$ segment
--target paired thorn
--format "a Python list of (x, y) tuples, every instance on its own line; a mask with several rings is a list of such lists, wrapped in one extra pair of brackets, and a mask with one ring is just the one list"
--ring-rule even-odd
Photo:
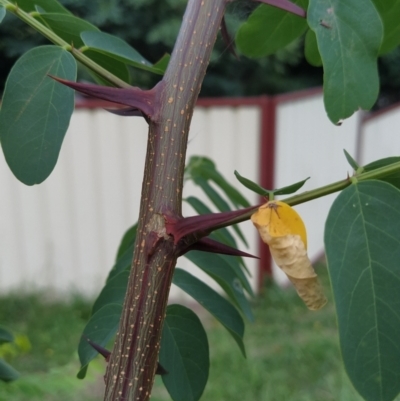
[(189, 246), (200, 240), (200, 239), (209, 235), (213, 231), (217, 229), (241, 222), (249, 219), (253, 211), (259, 208), (259, 205), (238, 210), (219, 213), (213, 213), (183, 218), (175, 218), (164, 214), (166, 233), (173, 236), (175, 246), (182, 240)]
[(182, 252), (179, 256), (181, 256), (189, 251), (196, 250), (205, 252), (223, 254), (232, 256), (247, 257), (259, 259), (258, 257), (229, 246), (207, 237), (205, 237), (196, 242), (185, 249)]
[[(79, 83), (62, 79), (51, 75), (48, 76), (60, 83), (87, 95), (91, 96), (116, 103), (125, 105), (130, 107), (124, 110), (125, 115), (141, 115), (151, 118), (154, 113), (154, 105), (156, 97), (156, 87), (150, 90), (143, 90), (136, 87), (128, 88), (117, 88), (105, 86), (90, 84)], [(118, 111), (113, 110), (114, 113), (118, 115)]]

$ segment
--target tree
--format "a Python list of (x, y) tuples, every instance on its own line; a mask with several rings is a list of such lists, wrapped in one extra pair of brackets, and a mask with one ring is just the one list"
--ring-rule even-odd
[[(48, 177), (54, 167), (73, 108), (73, 93), (69, 88), (126, 106), (116, 114), (142, 116), (149, 124), (148, 145), (138, 224), (123, 238), (120, 256), (129, 250), (135, 236), (132, 267), (121, 271), (121, 265), (112, 270), (104, 291), (127, 288), (123, 306), (110, 300), (102, 293), (97, 301), (102, 304), (87, 325), (92, 337), (81, 340), (80, 352), (87, 357), (89, 344), (108, 359), (105, 400), (149, 400), (155, 373), (163, 374), (164, 381), (173, 399), (199, 399), (208, 376), (208, 344), (203, 330), (193, 312), (181, 306), (169, 307), (165, 321), (169, 289), (173, 276), (184, 285), (191, 280), (184, 272), (174, 269), (177, 258), (186, 253), (204, 264), (193, 250), (202, 251), (205, 259), (211, 253), (246, 256), (235, 248), (220, 243), (209, 236), (213, 231), (251, 218), (276, 259), (294, 281), (298, 291), (310, 308), (323, 305), (323, 298), (314, 273), (305, 255), (305, 230), (298, 215), (289, 207), (334, 192), (341, 191), (328, 216), (325, 235), (328, 264), (336, 303), (342, 352), (347, 371), (356, 388), (366, 400), (392, 400), (400, 390), (400, 349), (397, 344), (400, 320), (397, 316), (400, 244), (400, 220), (398, 215), (400, 158), (383, 159), (366, 166), (358, 166), (349, 154), (345, 154), (355, 174), (339, 182), (276, 202), (274, 196), (289, 194), (301, 188), (303, 182), (276, 190), (265, 189), (236, 173), (240, 182), (269, 199), (268, 204), (230, 211), (183, 218), (181, 214), (182, 190), (188, 132), (193, 111), (220, 26), (229, 43), (224, 20), (228, 0), (189, 0), (173, 53), (153, 65), (121, 39), (99, 31), (96, 27), (73, 16), (55, 0), (18, 1), (0, 0), (0, 20), (8, 10), (53, 42), (56, 46), (40, 46), (24, 54), (9, 75), (0, 112), (0, 138), (7, 163), (17, 178), (28, 185), (38, 184)], [(324, 101), (328, 116), (333, 123), (338, 124), (359, 109), (370, 109), (378, 97), (379, 87), (377, 60), (379, 55), (397, 46), (400, 41), (396, 17), (400, 7), (398, 1), (318, 0), (290, 2), (286, 0), (258, 0), (264, 4), (256, 9), (238, 31), (236, 42), (240, 51), (250, 56), (272, 54), (306, 32), (305, 49), (308, 60), (324, 67)], [(186, 388), (178, 371), (164, 371), (173, 346), (188, 345), (188, 335), (196, 341), (189, 359), (200, 369), (186, 372)], [(162, 75), (162, 79), (151, 89), (144, 90), (127, 84), (126, 65)], [(234, 281), (221, 275), (217, 280), (233, 303), (223, 304), (224, 312), (232, 311), (233, 305), (243, 313), (244, 307), (229, 284)], [(76, 60), (86, 67), (102, 85), (76, 83)], [(115, 323), (122, 315), (112, 353), (102, 348), (113, 334)], [(206, 173), (220, 181), (211, 161), (203, 160)], [(302, 273), (295, 278), (288, 262), (289, 256)], [(242, 332), (227, 327), (240, 346)], [(228, 301), (213, 296), (212, 306)], [(198, 287), (201, 295), (211, 294), (208, 287)], [(235, 188), (228, 188), (233, 197), (240, 198)], [(234, 273), (240, 284), (240, 270)], [(233, 321), (241, 323), (238, 313)]]

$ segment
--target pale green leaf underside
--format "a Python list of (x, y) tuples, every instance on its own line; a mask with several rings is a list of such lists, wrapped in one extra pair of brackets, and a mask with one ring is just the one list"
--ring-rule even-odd
[(341, 347), (344, 363), (349, 376), (358, 392), (368, 401), (392, 401), (400, 391), (400, 265), (400, 191), (388, 183), (377, 181), (366, 181), (351, 186), (342, 192), (335, 201), (329, 213), (325, 229), (325, 242), (328, 264), (337, 311)]
[(316, 33), (319, 51), (322, 59), (324, 70), (324, 101), (328, 116), (333, 123), (337, 124), (341, 120), (349, 117), (359, 109), (370, 110), (377, 98), (379, 90), (379, 80), (377, 66), (377, 58), (383, 35), (383, 27), (378, 13), (370, 0), (310, 0), (308, 12), (308, 22), (312, 30)]

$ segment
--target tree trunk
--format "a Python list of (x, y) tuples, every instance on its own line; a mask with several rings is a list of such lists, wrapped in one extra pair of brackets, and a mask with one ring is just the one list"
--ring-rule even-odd
[(179, 35), (167, 70), (162, 80), (155, 88), (155, 111), (149, 122), (149, 132), (138, 229), (132, 266), (120, 324), (106, 374), (106, 384), (105, 401), (143, 401), (149, 399), (157, 365), (160, 341), (170, 287), (178, 252), (171, 238), (166, 234), (164, 215), (175, 217), (181, 216), (181, 209), (183, 177), (189, 128), (194, 108), (228, 0), (189, 0)]

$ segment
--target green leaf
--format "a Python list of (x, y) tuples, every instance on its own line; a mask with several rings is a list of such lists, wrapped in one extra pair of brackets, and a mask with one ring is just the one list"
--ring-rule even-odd
[(256, 193), (262, 196), (268, 196), (271, 191), (269, 191), (263, 188), (254, 182), (242, 176), (235, 170), (234, 173), (239, 182), (247, 188)]
[(195, 401), (199, 400), (203, 392), (208, 379), (209, 369), (209, 348), (206, 333), (200, 321), (194, 312), (181, 305), (171, 305), (167, 307), (167, 312), (162, 335), (161, 346), (159, 357), (160, 363), (169, 373), (162, 376), (162, 380), (170, 395), (173, 401)]
[[(104, 68), (109, 72), (128, 83), (130, 82), (130, 73), (128, 68), (125, 64), (114, 59), (102, 53), (89, 49), (84, 52), (84, 54), (99, 65)], [(105, 85), (110, 85), (109, 82), (93, 72), (92, 70), (88, 69), (89, 73), (94, 76), (95, 80), (100, 84)]]
[(9, 343), (14, 341), (14, 337), (11, 332), (0, 326), (0, 345), (5, 343)]
[(166, 54), (159, 59), (153, 66), (153, 68), (158, 70), (164, 74), (168, 66), (170, 58), (170, 55), (166, 53)]
[(242, 176), (235, 170), (234, 174), (241, 184), (242, 184), (246, 187), (256, 193), (263, 196), (268, 196), (272, 193), (275, 195), (282, 195), (291, 194), (299, 190), (305, 183), (310, 177), (303, 180), (290, 185), (278, 189), (270, 190), (265, 189), (260, 186), (252, 181)]
[(355, 171), (357, 171), (359, 167), (358, 163), (354, 160), (352, 156), (344, 149), (343, 149), (345, 156), (347, 160), (350, 165), (354, 170)]
[(0, 6), (0, 24), (4, 18), (6, 14), (6, 9), (2, 6)]
[(86, 374), (88, 364), (99, 354), (88, 342), (87, 337), (93, 342), (103, 347), (106, 347), (108, 343), (116, 333), (120, 319), (122, 308), (122, 304), (108, 304), (101, 308), (93, 315), (91, 317), (85, 327), (78, 347), (78, 352), (81, 364), (81, 368), (77, 376), (78, 378), (83, 379)]
[(37, 18), (41, 20), (55, 33), (68, 43), (76, 48), (81, 48), (84, 44), (81, 38), (81, 33), (85, 31), (100, 31), (97, 27), (84, 20), (69, 14), (53, 13), (47, 13), (45, 14), (40, 14)]
[(112, 269), (111, 270), (107, 279), (107, 281), (111, 280), (113, 278), (118, 274), (125, 270), (130, 269), (132, 263), (134, 246), (132, 245), (124, 251), (116, 262)]
[(123, 236), (117, 252), (116, 259), (117, 262), (129, 247), (129, 250), (134, 244), (136, 237), (138, 223), (136, 223), (126, 231)]
[(308, 12), (308, 22), (312, 30), (316, 33), (319, 50), (322, 58), (324, 69), (324, 102), (328, 116), (333, 123), (338, 124), (341, 120), (351, 116), (356, 111), (360, 109), (369, 110), (376, 101), (379, 91), (379, 79), (377, 65), (377, 56), (381, 44), (383, 28), (379, 15), (370, 0), (338, 0), (334, 2), (330, 0), (310, 0)]
[(56, 164), (58, 156), (74, 107), (74, 93), (71, 89), (61, 85), (47, 76), (51, 74), (72, 81), (76, 80), (76, 63), (73, 57), (65, 50), (56, 46), (40, 46), (25, 53), (14, 65), (7, 79), (0, 115), (0, 138), (7, 163), (14, 174), (19, 180), (28, 185), (32, 185), (40, 183), (48, 177)]
[(55, 0), (15, 0), (11, 2), (15, 4), (24, 11), (29, 12), (36, 11), (36, 6), (38, 6), (44, 10), (49, 13), (56, 13), (71, 14), (69, 10), (68, 10), (57, 1)]
[(250, 203), (244, 197), (236, 188), (229, 184), (216, 168), (215, 163), (210, 159), (206, 157), (192, 156), (189, 161), (188, 165), (186, 166), (185, 173), (187, 177), (189, 177), (196, 182), (196, 179), (201, 178), (207, 181), (210, 180), (214, 182), (225, 194), (235, 207), (243, 206), (244, 207), (249, 207)]
[[(115, 59), (138, 68), (162, 75), (165, 72), (159, 67), (155, 67), (126, 42), (118, 37), (102, 32), (87, 31), (89, 32), (82, 32), (81, 37), (84, 44), (90, 48), (103, 53)], [(166, 63), (164, 59), (161, 63), (161, 67), (162, 69)]]
[(243, 286), (240, 279), (230, 265), (223, 260), (220, 255), (197, 251), (191, 251), (184, 255), (184, 256), (205, 272), (217, 282), (233, 302), (246, 317), (251, 321), (254, 320), (250, 304), (245, 295), (243, 290)]
[[(292, 42), (298, 37), (304, 33), (307, 28), (307, 23), (305, 19), (293, 14), (278, 8), (266, 5), (260, 5), (241, 26), (238, 31), (236, 37), (236, 44), (238, 48), (244, 55), (254, 58), (270, 55), (283, 48)], [(308, 0), (298, 0), (292, 2), (306, 8)]]
[(375, 6), (379, 13), (383, 23), (384, 29), (384, 35), (380, 50), (380, 55), (386, 53), (392, 50), (400, 44), (400, 26), (399, 22), (400, 8), (400, 0), (372, 0)]
[(302, 188), (305, 183), (311, 177), (307, 177), (307, 178), (301, 181), (295, 183), (288, 186), (283, 187), (278, 189), (274, 189), (274, 195), (284, 195), (291, 194), (297, 191), (301, 188)]
[(313, 66), (318, 67), (322, 66), (322, 61), (321, 56), (318, 49), (317, 39), (315, 33), (310, 29), (308, 29), (305, 38), (305, 57), (309, 64)]
[[(389, 157), (387, 158), (381, 159), (368, 164), (363, 167), (365, 172), (371, 171), (381, 167), (388, 166), (395, 163), (400, 162), (400, 157)], [(388, 182), (397, 188), (400, 189), (400, 172), (398, 171), (393, 173), (391, 173), (379, 179), (382, 181)]]
[(182, 269), (176, 268), (173, 277), (173, 283), (195, 299), (201, 305), (213, 315), (229, 332), (237, 343), (244, 356), (245, 354), (245, 350), (243, 341), (244, 329), (244, 323), (242, 318), (234, 306), (219, 294), (203, 282)]
[[(230, 211), (231, 209), (229, 205), (213, 187), (209, 184), (207, 180), (206, 180), (201, 177), (194, 178), (194, 182), (201, 187), (204, 192), (217, 208), (220, 212)], [(247, 242), (243, 234), (238, 225), (232, 225), (233, 230), (234, 230), (245, 245), (248, 246)]]
[(391, 185), (384, 182), (372, 180), (358, 183), (347, 188), (336, 199), (329, 213), (325, 229), (325, 242), (328, 265), (337, 311), (341, 350), (347, 372), (358, 392), (368, 401), (391, 401), (400, 392), (400, 344), (399, 340), (400, 326), (400, 264), (400, 191)]
[(17, 379), (20, 375), (14, 368), (7, 363), (1, 358), (0, 359), (0, 380), (2, 381), (9, 382)]
[(126, 269), (113, 277), (113, 278), (108, 280), (100, 293), (93, 306), (92, 311), (92, 315), (94, 314), (103, 307), (109, 304), (118, 304), (122, 305), (125, 297), (129, 275), (130, 273), (130, 269)]

